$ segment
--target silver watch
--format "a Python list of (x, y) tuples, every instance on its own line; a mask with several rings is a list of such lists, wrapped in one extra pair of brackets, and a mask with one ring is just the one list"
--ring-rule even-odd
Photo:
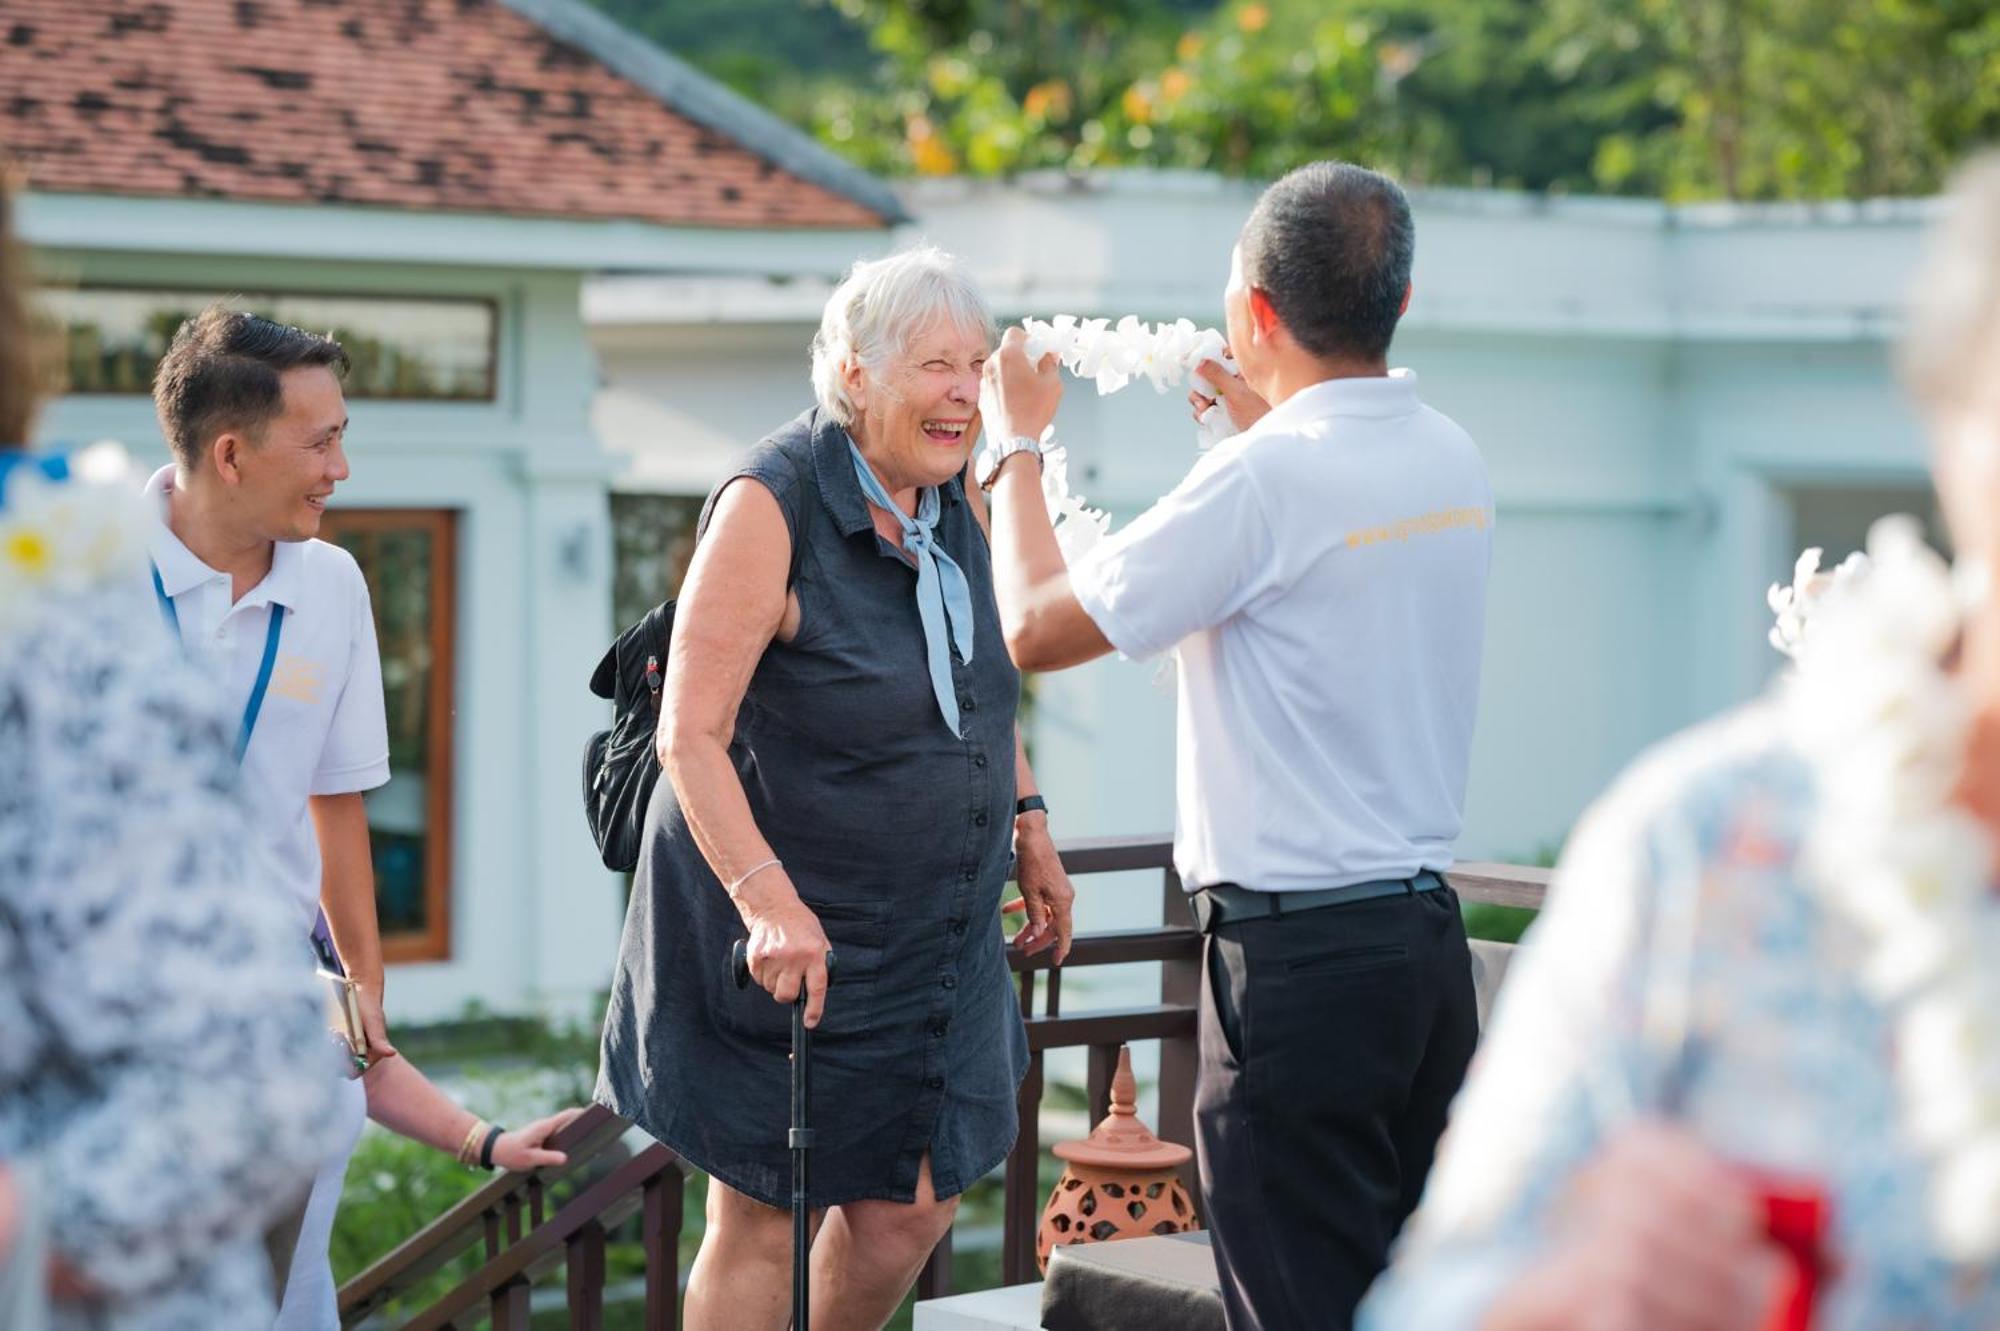
[(997, 479), (1000, 468), (1006, 459), (1020, 453), (1036, 453), (1038, 460), (1055, 443), (1051, 432), (1041, 440), (1020, 434), (1004, 440), (989, 438), (982, 444), (975, 462), (975, 476), (981, 489), (990, 490)]

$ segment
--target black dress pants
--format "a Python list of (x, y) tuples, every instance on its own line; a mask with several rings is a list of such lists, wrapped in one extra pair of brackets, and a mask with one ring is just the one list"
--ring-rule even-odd
[(1455, 892), (1446, 887), (1280, 916), (1222, 923), (1206, 940), (1199, 1033), (1200, 1077), (1196, 1101), (1197, 1152), (1204, 1212), (1213, 1242), (1229, 1331), (1345, 1331), (1370, 1284), (1386, 1266), (1390, 1245), (1419, 1199), (1451, 1101), (1460, 1086), (1477, 1038), (1477, 1014), (1468, 950)]

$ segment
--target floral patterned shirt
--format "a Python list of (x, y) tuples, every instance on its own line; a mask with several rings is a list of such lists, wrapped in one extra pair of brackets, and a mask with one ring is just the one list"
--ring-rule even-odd
[[(1783, 739), (1775, 707), (1762, 703), (1684, 734), (1641, 762), (1579, 825), (1545, 910), (1509, 971), (1490, 1030), (1456, 1106), (1422, 1205), (1359, 1320), (1365, 1331), (1474, 1328), (1496, 1294), (1538, 1258), (1566, 1186), (1622, 1119), (1637, 1113), (1676, 1118), (1725, 1156), (1755, 1167), (1817, 1180), (1832, 1202), (1833, 1281), (1821, 1293), (1819, 1331), (1981, 1331), (2000, 1326), (2000, 1267), (1952, 1265), (1940, 1255), (1927, 1212), (1930, 1169), (1903, 1140), (1889, 1017), (1857, 980), (1863, 941), (1816, 896), (1800, 865), (1815, 802), (1812, 772)], [(2000, 941), (2000, 905), (1985, 914)]]
[(235, 723), (158, 628), (140, 537), (128, 525), (126, 488), (53, 481), (15, 469), (0, 497), (0, 1164), (26, 1162), (40, 1175), (54, 1253), (102, 1296), (95, 1303), (57, 1305), (57, 1326), (267, 1331), (275, 1312), (262, 1228), (301, 1196), (318, 1158), (338, 1077), (311, 965), (286, 904), (258, 880), (231, 745)]

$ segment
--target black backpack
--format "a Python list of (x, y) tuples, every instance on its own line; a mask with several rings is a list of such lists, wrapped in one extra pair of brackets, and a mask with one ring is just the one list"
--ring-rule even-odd
[(659, 721), (665, 665), (676, 603), (670, 599), (651, 611), (618, 637), (594, 671), (589, 684), (593, 693), (615, 704), (612, 728), (591, 734), (584, 751), (583, 778), (585, 812), (605, 866), (613, 871), (630, 872), (637, 866), (647, 806), (661, 769), (655, 754), (655, 737)]
[[(591, 734), (584, 749), (582, 776), (586, 817), (606, 868), (627, 874), (637, 867), (649, 801), (661, 771), (655, 749), (667, 657), (676, 604), (670, 599), (650, 611), (618, 637), (592, 673), (590, 688), (595, 695), (614, 703), (612, 728)], [(791, 458), (799, 484), (804, 516), (796, 525), (787, 589), (795, 583), (818, 494), (811, 467)], [(705, 528), (719, 490), (706, 503), (697, 527), (697, 539)]]

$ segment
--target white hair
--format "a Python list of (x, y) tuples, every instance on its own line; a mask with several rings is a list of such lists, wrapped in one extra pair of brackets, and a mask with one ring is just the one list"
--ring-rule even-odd
[(819, 329), (812, 342), (812, 380), (819, 407), (842, 425), (853, 425), (854, 405), (847, 394), (843, 376), (849, 364), (858, 363), (873, 372), (908, 349), (909, 341), (942, 316), (961, 330), (979, 330), (990, 348), (996, 338), (996, 326), (985, 301), (958, 258), (929, 244), (921, 244), (883, 258), (857, 262), (827, 302)]
[(1912, 299), (1898, 358), (1904, 381), (1925, 406), (1933, 408), (1963, 405), (1991, 390), (1995, 353), (2000, 351), (2000, 152), (1989, 151), (1972, 159), (1956, 173), (1946, 197), (1946, 216), (1929, 237), (1926, 256)]

